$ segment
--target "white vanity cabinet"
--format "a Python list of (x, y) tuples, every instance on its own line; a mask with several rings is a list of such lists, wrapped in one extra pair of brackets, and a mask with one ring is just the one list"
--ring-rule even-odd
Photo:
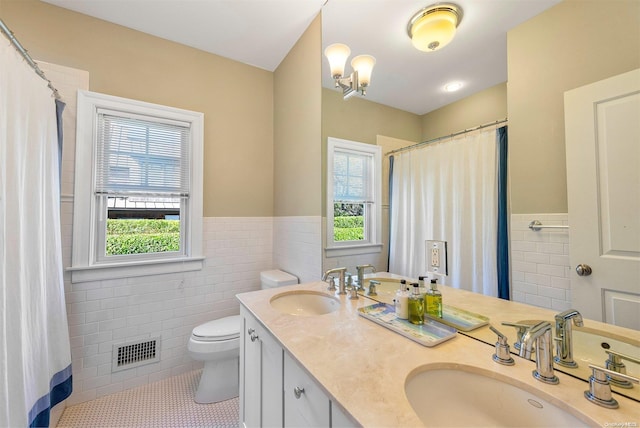
[(346, 428), (355, 426), (340, 408), (332, 403), (328, 397), (312, 377), (290, 356), (267, 330), (242, 304), (240, 310), (242, 325), (240, 347), (240, 423), (248, 428), (261, 427), (342, 427)]
[(240, 350), (240, 421), (248, 428), (265, 426), (265, 427), (283, 426), (283, 404), (282, 400), (283, 380), (283, 351), (280, 345), (256, 319), (242, 306), (240, 311), (242, 322)]

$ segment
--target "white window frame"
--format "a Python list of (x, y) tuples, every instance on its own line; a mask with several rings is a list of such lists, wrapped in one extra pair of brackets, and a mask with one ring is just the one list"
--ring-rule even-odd
[[(72, 282), (79, 282), (199, 270), (203, 268), (202, 237), (203, 184), (203, 139), (204, 115), (201, 113), (87, 91), (78, 91), (73, 230), (72, 265), (69, 269)], [(120, 256), (100, 261), (97, 252), (97, 242), (99, 235), (97, 228), (99, 207), (94, 193), (96, 173), (95, 169), (97, 113), (99, 109), (124, 112), (145, 117), (179, 121), (189, 123), (191, 136), (190, 157), (190, 193), (182, 213), (187, 214), (181, 220), (184, 224), (184, 250), (171, 254), (162, 253), (144, 255)]]
[[(327, 147), (327, 154), (326, 219), (326, 245), (325, 252), (327, 257), (333, 257), (381, 252), (382, 247), (381, 218), (381, 203), (382, 147), (375, 145), (329, 137)], [(346, 151), (371, 156), (371, 163), (368, 168), (370, 181), (373, 186), (372, 192), (373, 200), (369, 208), (365, 210), (366, 219), (365, 224), (368, 229), (366, 233), (369, 239), (360, 243), (354, 241), (334, 242), (334, 201), (333, 196), (334, 190), (333, 175), (334, 155), (336, 151)]]

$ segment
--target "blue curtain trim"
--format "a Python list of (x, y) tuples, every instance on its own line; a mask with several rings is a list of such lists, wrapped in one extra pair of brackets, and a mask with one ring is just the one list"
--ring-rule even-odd
[(71, 364), (68, 367), (57, 373), (51, 378), (50, 385), (50, 392), (39, 399), (34, 405), (30, 411), (28, 417), (29, 423), (29, 427), (48, 427), (50, 422), (50, 409), (70, 396), (72, 391), (72, 371)]
[[(389, 158), (389, 177), (388, 181), (389, 189), (389, 224), (390, 226), (392, 220), (391, 217), (392, 209), (391, 203), (392, 205), (393, 172), (394, 168), (394, 157), (392, 154)], [(387, 256), (387, 271), (389, 271), (390, 261), (390, 245), (388, 245)], [(391, 228), (389, 227), (389, 233), (387, 242), (390, 243), (391, 241)]]
[(63, 119), (62, 117), (66, 104), (60, 100), (55, 99), (55, 103), (56, 111), (57, 133), (58, 162), (59, 169), (60, 188), (61, 190), (62, 157), (63, 151)]
[(509, 127), (505, 126), (498, 129), (498, 199), (498, 220), (497, 243), (497, 263), (498, 285), (498, 297), (506, 300), (510, 300), (509, 268), (509, 248), (508, 225), (507, 188), (507, 175), (508, 129)]

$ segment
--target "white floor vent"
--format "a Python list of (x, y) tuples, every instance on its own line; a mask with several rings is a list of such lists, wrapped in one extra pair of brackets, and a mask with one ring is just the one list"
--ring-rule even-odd
[(113, 345), (113, 351), (112, 372), (115, 372), (144, 365), (160, 361), (160, 336), (139, 341)]

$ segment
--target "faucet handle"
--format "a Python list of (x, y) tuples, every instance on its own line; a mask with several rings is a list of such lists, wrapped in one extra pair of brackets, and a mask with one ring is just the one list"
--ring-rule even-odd
[(620, 359), (627, 360), (633, 362), (637, 364), (640, 364), (640, 359), (637, 358), (632, 356), (608, 349), (604, 351), (609, 355), (609, 359), (613, 362), (613, 359), (617, 357)]
[(585, 398), (594, 403), (603, 407), (614, 409), (619, 407), (618, 402), (612, 397), (611, 386), (609, 380), (609, 376), (614, 376), (619, 377), (634, 383), (639, 383), (640, 380), (634, 377), (623, 374), (601, 367), (589, 364), (589, 366), (592, 370), (592, 374), (589, 379), (589, 390), (584, 392)]
[(376, 287), (378, 285), (380, 285), (380, 282), (375, 280), (370, 280), (369, 283), (369, 288), (366, 294), (369, 296), (377, 296)]
[(515, 327), (517, 331), (517, 338), (516, 342), (513, 343), (514, 348), (519, 350), (521, 346), (522, 338), (525, 333), (530, 326), (531, 328), (531, 325), (525, 324), (506, 322), (502, 322), (501, 324), (506, 326)]
[(348, 272), (345, 271), (345, 285), (347, 288), (351, 288), (353, 285), (353, 277), (352, 273)]
[(335, 281), (335, 277), (332, 275), (328, 275), (325, 281), (328, 285), (327, 290), (330, 291), (334, 291), (336, 290)]
[(494, 361), (500, 364), (507, 365), (514, 365), (515, 361), (510, 354), (510, 350), (507, 337), (491, 325), (489, 327), (493, 332), (497, 334), (498, 340), (495, 345), (496, 351), (492, 357)]
[(622, 360), (627, 360), (640, 365), (640, 359), (621, 353), (607, 349), (604, 350), (608, 354), (608, 358), (605, 363), (606, 368), (616, 373), (616, 375), (609, 375), (608, 379), (611, 384), (615, 386), (627, 389), (631, 389), (633, 386), (631, 382), (619, 376), (621, 374), (626, 374), (626, 367)]
[(355, 285), (348, 290), (350, 291), (348, 299), (353, 300), (359, 299), (358, 293), (358, 289)]

